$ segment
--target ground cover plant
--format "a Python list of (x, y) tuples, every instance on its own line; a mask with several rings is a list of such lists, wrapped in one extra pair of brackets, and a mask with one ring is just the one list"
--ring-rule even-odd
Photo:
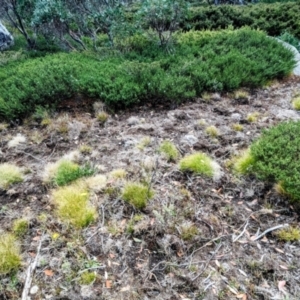
[(233, 168), (238, 174), (246, 174), (253, 173), (259, 178), (267, 181), (280, 184), (277, 188), (280, 193), (285, 195), (295, 201), (300, 201), (299, 183), (299, 166), (300, 162), (298, 154), (299, 148), (300, 122), (290, 121), (291, 122), (286, 122), (264, 131), (259, 139), (254, 143), (235, 160)]
[(266, 37), (264, 33), (247, 29), (242, 29), (237, 31), (229, 30), (218, 32), (194, 32), (182, 33), (177, 35), (177, 45), (174, 49), (174, 54), (171, 56), (141, 35), (138, 40), (132, 40), (132, 51), (126, 54), (98, 59), (87, 54), (73, 53), (67, 54), (61, 53), (10, 64), (1, 69), (0, 78), (1, 83), (0, 92), (0, 114), (3, 118), (10, 119), (28, 114), (33, 107), (58, 104), (62, 99), (67, 98), (79, 93), (91, 97), (98, 98), (106, 104), (112, 106), (128, 106), (135, 103), (158, 99), (177, 102), (199, 96), (205, 91), (222, 91), (231, 90), (244, 86), (254, 87), (263, 85), (268, 81), (275, 78), (281, 78), (289, 74), (294, 65), (293, 54), (278, 43)]
[(7, 163), (3, 163), (1, 164), (0, 165), (0, 188), (5, 189), (6, 189), (12, 184), (20, 182), (23, 180), (23, 175), (20, 168), (17, 166), (13, 164)]

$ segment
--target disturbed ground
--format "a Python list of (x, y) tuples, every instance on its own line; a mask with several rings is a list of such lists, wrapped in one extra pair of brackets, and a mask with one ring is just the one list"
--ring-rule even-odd
[[(23, 265), (16, 274), (0, 278), (0, 299), (21, 299), (28, 267), (36, 260), (37, 264), (32, 280), (28, 299), (144, 299), (161, 299), (165, 300), (188, 299), (300, 299), (300, 259), (299, 242), (284, 242), (279, 240), (275, 230), (262, 234), (266, 230), (282, 224), (299, 225), (299, 214), (287, 200), (278, 195), (271, 184), (259, 181), (252, 177), (236, 177), (230, 168), (230, 159), (251, 144), (260, 134), (263, 129), (288, 119), (299, 119), (300, 115), (292, 109), (290, 102), (293, 96), (300, 91), (300, 78), (292, 77), (263, 89), (248, 90), (248, 96), (243, 99), (235, 99), (234, 95), (227, 94), (221, 95), (217, 94), (169, 109), (158, 104), (139, 107), (129, 111), (110, 112), (106, 124), (100, 125), (94, 114), (73, 105), (72, 101), (66, 102), (63, 111), (53, 117), (47, 126), (41, 126), (39, 121), (30, 118), (21, 125), (14, 122), (1, 132), (0, 148), (0, 162), (13, 162), (27, 170), (25, 181), (14, 185), (7, 191), (0, 191), (0, 225), (2, 231), (10, 231), (14, 220), (23, 217), (30, 221), (30, 228), (26, 235), (20, 239)], [(51, 200), (51, 187), (43, 184), (41, 178), (46, 163), (56, 161), (71, 151), (79, 149), (83, 144), (91, 147), (91, 153), (81, 154), (80, 163), (90, 162), (99, 174), (106, 174), (116, 169), (126, 169), (128, 180), (150, 182), (155, 192), (155, 196), (143, 211), (138, 211), (120, 198), (119, 193), (122, 183), (108, 182), (106, 188), (92, 195), (91, 201), (97, 208), (98, 220), (83, 230), (74, 230), (57, 218)], [(161, 142), (166, 139), (174, 142), (182, 156), (197, 151), (206, 152), (222, 166), (222, 176), (217, 182), (205, 177), (181, 173), (178, 168), (178, 162), (169, 162), (157, 150)], [(87, 270), (96, 274), (96, 280), (90, 285), (82, 285), (80, 275)], [(8, 149), (8, 142), (18, 134), (25, 135), (26, 141)], [(206, 126), (216, 125), (220, 133), (216, 138), (206, 134)], [(196, 234), (187, 237), (183, 235), (185, 228), (196, 227)], [(259, 113), (257, 122), (249, 122), (246, 117), (252, 113)], [(236, 122), (243, 126), (243, 131), (235, 131), (232, 127)]]

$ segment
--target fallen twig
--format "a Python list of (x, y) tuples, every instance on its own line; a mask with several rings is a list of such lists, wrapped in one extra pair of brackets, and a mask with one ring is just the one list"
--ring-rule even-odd
[(266, 230), (258, 236), (251, 240), (254, 241), (255, 241), (261, 238), (265, 235), (270, 232), (281, 228), (287, 227), (290, 225), (286, 224), (281, 224), (283, 225), (278, 225), (274, 227), (270, 228)]
[(26, 274), (26, 278), (22, 294), (22, 300), (27, 300), (33, 277), (34, 272), (36, 267), (39, 255), (40, 252), (43, 239), (43, 234), (42, 234), (37, 250), (37, 252), (35, 258), (33, 262), (29, 264)]

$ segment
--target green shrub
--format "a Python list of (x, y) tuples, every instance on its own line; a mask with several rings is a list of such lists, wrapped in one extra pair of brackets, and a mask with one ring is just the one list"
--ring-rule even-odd
[(170, 141), (166, 141), (168, 140), (162, 142), (159, 148), (159, 152), (164, 154), (169, 161), (171, 160), (175, 161), (178, 157), (179, 156), (179, 152), (174, 144)]
[(286, 194), (290, 195), (291, 199), (296, 201), (300, 201), (300, 159), (299, 155), (300, 135), (300, 122), (291, 121), (282, 123), (268, 130), (265, 130), (257, 141), (251, 145), (250, 149), (253, 162), (252, 172), (257, 175), (258, 178), (272, 182), (280, 182), (281, 186), (285, 190)]
[(20, 168), (12, 164), (6, 163), (2, 163), (4, 164), (0, 164), (0, 188), (4, 189), (8, 189), (11, 184), (21, 182), (23, 181), (23, 176), (21, 171)]
[(200, 7), (192, 8), (186, 22), (182, 22), (181, 26), (184, 30), (188, 30), (191, 28), (198, 30), (216, 30), (228, 28), (230, 26), (236, 29), (246, 26), (249, 26), (254, 29), (261, 29), (271, 36), (278, 36), (286, 31), (298, 38), (300, 38), (300, 28), (298, 24), (298, 16), (300, 13), (300, 5), (299, 1), (294, 1), (296, 2), (275, 3), (271, 5), (267, 4), (259, 4), (243, 6), (223, 5), (218, 6)]
[(131, 51), (120, 55), (112, 53), (98, 59), (88, 53), (60, 53), (18, 62), (12, 62), (1, 68), (0, 77), (0, 117), (8, 119), (24, 116), (37, 107), (39, 111), (51, 103), (51, 107), (59, 104), (61, 100), (73, 96), (78, 93), (94, 98), (100, 99), (104, 104), (115, 107), (124, 107), (140, 102), (158, 100), (178, 103), (184, 100), (203, 95), (204, 91), (212, 91), (233, 90), (244, 86), (251, 87), (263, 85), (271, 79), (283, 77), (290, 73), (295, 64), (293, 54), (277, 41), (267, 38), (264, 33), (245, 28), (240, 30), (226, 30), (218, 32), (199, 32), (193, 31), (175, 34), (177, 40), (172, 56), (154, 44), (148, 43), (146, 47), (133, 46)]
[(21, 264), (20, 249), (20, 248), (16, 241), (14, 236), (10, 234), (2, 234), (0, 237), (0, 274), (7, 274), (18, 269)]
[(131, 182), (127, 182), (129, 183), (126, 183), (122, 191), (122, 198), (127, 202), (131, 204), (138, 209), (142, 209), (146, 207), (147, 203), (147, 201), (153, 197), (154, 195), (154, 191), (146, 186), (139, 183)]

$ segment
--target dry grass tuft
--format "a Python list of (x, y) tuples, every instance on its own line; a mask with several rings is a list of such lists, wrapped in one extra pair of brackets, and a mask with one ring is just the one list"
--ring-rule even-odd
[(0, 164), (0, 188), (4, 189), (5, 190), (12, 184), (16, 183), (24, 181), (23, 180), (23, 175), (20, 168), (15, 165), (7, 163), (2, 163), (4, 164)]

